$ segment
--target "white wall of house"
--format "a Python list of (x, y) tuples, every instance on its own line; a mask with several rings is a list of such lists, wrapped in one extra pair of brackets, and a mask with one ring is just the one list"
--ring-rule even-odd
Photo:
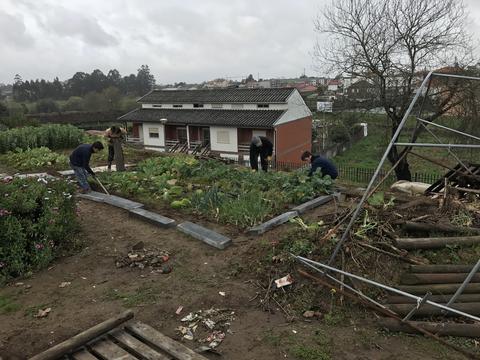
[(219, 127), (211, 126), (210, 131), (211, 151), (228, 152), (238, 152), (238, 146), (237, 129), (230, 127)]
[[(157, 123), (143, 123), (143, 139), (145, 147), (151, 146), (156, 147), (165, 147), (165, 140), (164, 125)], [(158, 133), (158, 137), (152, 135)]]
[(305, 103), (298, 90), (295, 90), (290, 96), (287, 101), (288, 110), (275, 122), (275, 126), (309, 116), (312, 116), (312, 114), (308, 107)]

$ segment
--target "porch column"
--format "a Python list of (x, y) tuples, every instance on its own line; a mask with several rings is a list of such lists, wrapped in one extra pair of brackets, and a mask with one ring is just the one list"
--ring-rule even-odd
[(189, 151), (190, 149), (190, 140), (189, 131), (189, 127), (187, 123), (186, 127), (187, 137), (187, 145)]

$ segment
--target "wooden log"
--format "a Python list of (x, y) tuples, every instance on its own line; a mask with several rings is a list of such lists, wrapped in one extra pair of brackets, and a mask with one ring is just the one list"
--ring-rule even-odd
[(154, 329), (148, 325), (140, 322), (138, 322), (126, 327), (126, 329), (144, 342), (155, 346), (161, 349), (177, 359), (178, 360), (207, 360), (206, 358), (196, 353), (192, 350), (181, 343), (177, 342)]
[[(425, 295), (429, 290), (433, 294), (441, 295), (442, 294), (454, 294), (455, 292), (462, 284), (458, 283), (456, 284), (442, 284), (420, 285), (403, 285), (398, 287), (398, 289), (411, 294), (421, 296)], [(466, 286), (463, 292), (465, 294), (476, 294), (480, 293), (480, 283), (473, 283)]]
[[(341, 289), (325, 280), (299, 269), (298, 273), (315, 281), (319, 284), (323, 286), (327, 289), (334, 289), (356, 302), (362, 304), (367, 307), (379, 313), (392, 318), (396, 319), (398, 321), (402, 322), (402, 320), (399, 316), (388, 309), (382, 308), (350, 292)], [(437, 334), (432, 333), (425, 329), (416, 326), (413, 322), (408, 321), (404, 322), (407, 326), (411, 327), (420, 332), (424, 335), (429, 337), (438, 341), (444, 345), (459, 352), (463, 354), (469, 358), (476, 359), (480, 359), (480, 356), (470, 351), (456, 345), (448, 342), (436, 335)]]
[(401, 228), (409, 232), (429, 232), (453, 233), (474, 234), (480, 234), (480, 229), (471, 227), (462, 227), (445, 224), (434, 224), (415, 222), (407, 221), (401, 224)]
[(471, 271), (475, 264), (467, 265), (455, 265), (448, 264), (444, 265), (410, 265), (409, 268), (410, 272), (415, 273), (467, 273)]
[(397, 248), (410, 250), (413, 249), (429, 249), (440, 248), (444, 247), (448, 245), (454, 245), (467, 246), (476, 244), (480, 244), (480, 236), (467, 236), (463, 237), (442, 237), (420, 238), (398, 238), (395, 240)]
[[(433, 284), (461, 283), (465, 280), (469, 273), (421, 273), (417, 274), (413, 273), (405, 273), (401, 275), (400, 283), (404, 285)], [(471, 279), (470, 283), (480, 283), (480, 274), (476, 273)]]
[(134, 315), (132, 311), (128, 310), (116, 317), (111, 318), (93, 327), (82, 332), (63, 342), (58, 344), (51, 348), (37, 355), (33, 356), (30, 360), (53, 360), (59, 358), (101, 335), (105, 334), (119, 325), (133, 318)]
[[(395, 295), (391, 295), (386, 298), (386, 303), (391, 304), (398, 304), (407, 303), (416, 304), (417, 300), (403, 296)], [(461, 303), (480, 302), (480, 294), (461, 294), (455, 301), (455, 303)], [(452, 296), (452, 294), (448, 295), (431, 295), (428, 300), (439, 303), (445, 305), (449, 301)]]
[[(424, 304), (418, 309), (416, 311), (413, 316), (429, 316), (434, 315), (455, 316), (459, 316), (456, 314), (448, 311), (444, 311), (441, 309), (429, 304)], [(455, 303), (449, 306), (457, 310), (462, 311), (471, 315), (480, 315), (480, 303)], [(390, 309), (399, 315), (404, 316), (408, 314), (416, 304), (392, 304), (388, 305), (389, 309)]]
[[(418, 321), (409, 321), (417, 326), (437, 335), (442, 336), (449, 336), (468, 337), (475, 338), (480, 337), (480, 325), (474, 324), (443, 323), (441, 323)], [(393, 318), (380, 318), (378, 321), (379, 326), (387, 329), (391, 331), (408, 333), (413, 334), (420, 334), (421, 332)]]

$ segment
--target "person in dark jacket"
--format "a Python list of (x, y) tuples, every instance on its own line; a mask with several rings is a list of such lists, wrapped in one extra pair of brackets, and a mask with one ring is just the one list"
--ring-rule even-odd
[(83, 193), (91, 191), (91, 189), (88, 183), (87, 179), (88, 173), (94, 177), (95, 177), (95, 174), (89, 165), (90, 159), (92, 154), (97, 152), (105, 148), (101, 142), (97, 141), (92, 144), (84, 144), (80, 145), (71, 153), (70, 158), (70, 165), (74, 172), (78, 182), (81, 188)]
[(270, 160), (273, 153), (273, 145), (271, 141), (267, 138), (262, 136), (254, 136), (250, 145), (250, 156), (249, 156), (251, 168), (256, 171), (258, 171), (258, 156), (260, 156), (261, 167), (263, 171), (267, 172), (268, 168), (268, 161)]
[(328, 175), (333, 179), (338, 178), (338, 172), (335, 166), (332, 161), (326, 158), (319, 156), (314, 156), (310, 151), (306, 151), (302, 154), (301, 159), (303, 161), (309, 161), (311, 164), (311, 168), (308, 174), (310, 176), (315, 173), (317, 169), (321, 170), (322, 177)]

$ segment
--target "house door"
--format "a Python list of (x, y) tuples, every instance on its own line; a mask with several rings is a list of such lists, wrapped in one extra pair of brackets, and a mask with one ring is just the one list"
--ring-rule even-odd
[(186, 143), (187, 141), (187, 132), (186, 128), (178, 128), (176, 129), (177, 135), (177, 140), (181, 143)]
[(202, 142), (203, 144), (210, 143), (210, 128), (202, 128)]

